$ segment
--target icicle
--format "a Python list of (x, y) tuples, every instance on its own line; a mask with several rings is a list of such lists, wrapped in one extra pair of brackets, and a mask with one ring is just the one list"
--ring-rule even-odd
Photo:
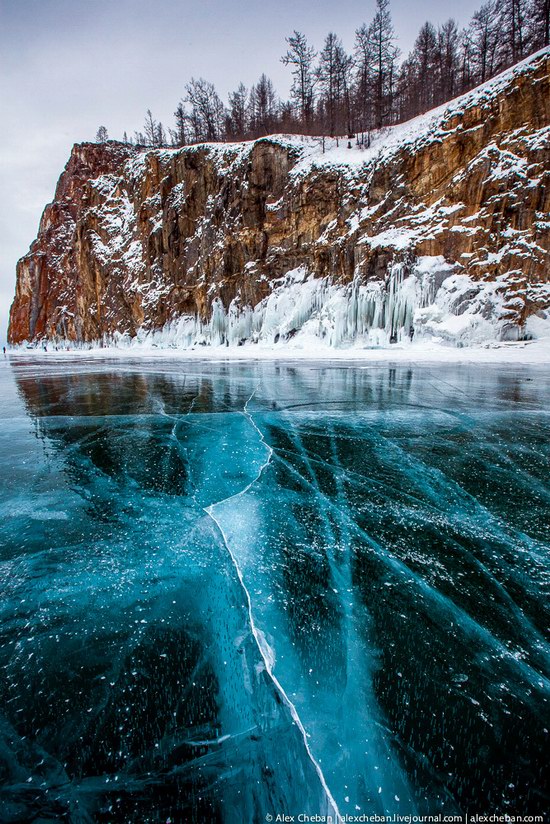
[(212, 314), (210, 322), (210, 341), (212, 345), (222, 345), (226, 340), (227, 321), (223, 304), (220, 298), (216, 298), (213, 302), (212, 307)]
[[(269, 345), (286, 342), (295, 337), (304, 341), (323, 341), (333, 347), (352, 345), (386, 346), (391, 342), (408, 341), (416, 331), (418, 335), (444, 334), (452, 340), (456, 334), (470, 340), (482, 322), (482, 297), (475, 297), (481, 288), (464, 275), (456, 274), (456, 268), (441, 257), (426, 256), (413, 261), (397, 261), (389, 266), (386, 280), (362, 282), (358, 274), (348, 286), (333, 284), (327, 278), (317, 279), (303, 267), (293, 270), (274, 284), (271, 293), (254, 307), (241, 304), (237, 296), (226, 310), (219, 296), (213, 301), (210, 319), (204, 323), (198, 316), (184, 315), (167, 322), (162, 329), (152, 330), (141, 327), (133, 339), (127, 334), (104, 335), (103, 345), (189, 348), (204, 344), (236, 346), (248, 342)], [(466, 314), (463, 306), (476, 300), (475, 306)], [(448, 321), (458, 315), (464, 316), (464, 322)], [(483, 299), (497, 301), (496, 297), (488, 295)]]

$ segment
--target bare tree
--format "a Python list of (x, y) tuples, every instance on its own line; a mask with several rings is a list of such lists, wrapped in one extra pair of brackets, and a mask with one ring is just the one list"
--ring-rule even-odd
[(162, 123), (159, 121), (157, 125), (156, 140), (156, 144), (155, 142), (156, 147), (162, 148), (167, 146), (167, 140), (165, 131)]
[[(347, 54), (339, 37), (333, 31), (327, 35), (315, 67), (316, 52), (303, 33), (295, 30), (286, 40), (288, 49), (280, 61), (291, 68), (293, 82), (289, 101), (280, 101), (271, 81), (265, 73), (249, 90), (241, 83), (228, 97), (228, 107), (224, 106), (213, 85), (202, 78), (192, 79), (185, 87), (185, 95), (174, 112), (175, 128), (168, 129), (172, 146), (182, 146), (192, 141), (221, 141), (228, 138), (240, 140), (267, 134), (277, 130), (336, 135), (361, 131), (358, 142), (370, 141), (370, 131), (419, 114), (490, 78), (497, 72), (537, 49), (550, 44), (550, 0), (485, 0), (466, 28), (460, 31), (452, 18), (436, 29), (428, 20), (421, 28), (411, 52), (399, 67), (399, 55), (388, 0), (377, 0), (373, 20), (356, 30), (353, 57)], [(143, 131), (134, 132), (137, 145), (166, 146), (165, 130), (148, 109)], [(98, 143), (108, 140), (107, 129), (102, 125), (95, 136)], [(123, 141), (132, 143), (125, 133)]]
[(228, 98), (229, 108), (227, 118), (227, 129), (228, 135), (233, 139), (242, 140), (247, 136), (249, 127), (248, 118), (249, 95), (247, 90), (243, 83), (240, 83), (236, 91), (231, 93)]
[(474, 86), (476, 81), (476, 69), (477, 61), (475, 51), (475, 45), (473, 33), (470, 27), (463, 30), (460, 35), (459, 54), (459, 71), (460, 89), (462, 92), (468, 90)]
[(277, 97), (271, 80), (263, 73), (257, 84), (251, 89), (248, 108), (250, 129), (255, 136), (265, 135), (273, 131), (277, 122), (278, 108)]
[(502, 52), (501, 61), (503, 65), (510, 65), (523, 58), (527, 49), (527, 22), (528, 8), (526, 0), (498, 0), (498, 6), (499, 22), (503, 36), (502, 41)]
[(374, 118), (372, 102), (373, 65), (374, 55), (373, 45), (370, 36), (369, 27), (364, 23), (356, 32), (354, 53), (355, 77), (355, 84), (354, 91), (355, 105), (360, 131), (364, 134), (372, 129), (374, 124)]
[(416, 69), (416, 80), (418, 103), (416, 114), (428, 110), (434, 106), (435, 99), (437, 52), (437, 34), (435, 28), (430, 22), (426, 22), (421, 28), (413, 49), (412, 56)]
[(192, 78), (186, 86), (186, 101), (191, 107), (189, 118), (193, 132), (194, 139), (198, 141), (204, 140), (213, 142), (223, 140), (225, 136), (225, 108), (215, 89), (214, 85), (202, 78), (196, 79)]
[(531, 21), (530, 25), (531, 31), (531, 42), (534, 49), (540, 48), (550, 45), (550, 0), (533, 0)]
[(457, 25), (454, 19), (450, 19), (439, 27), (437, 35), (437, 86), (435, 98), (435, 104), (442, 103), (452, 98), (459, 90), (458, 74), (459, 70), (459, 33)]
[(500, 33), (499, 29), (498, 8), (495, 0), (487, 0), (473, 16), (469, 29), (472, 47), (472, 57), (475, 68), (475, 81), (482, 83), (493, 75), (497, 66), (497, 56)]
[(136, 133), (136, 142), (155, 148), (161, 148), (167, 145), (166, 134), (163, 125), (160, 121), (157, 122), (153, 117), (150, 109), (148, 109), (146, 115), (143, 133)]
[(146, 145), (154, 147), (157, 145), (158, 125), (156, 121), (153, 117), (150, 109), (148, 109), (146, 115), (144, 126), (144, 136)]
[(321, 119), (326, 121), (328, 132), (332, 137), (344, 125), (348, 132), (351, 130), (350, 117), (350, 98), (349, 94), (350, 72), (353, 60), (345, 53), (341, 40), (333, 33), (329, 33), (325, 40), (324, 46), (319, 56), (319, 64), (316, 70), (316, 76), (321, 93), (319, 102), (320, 106)]

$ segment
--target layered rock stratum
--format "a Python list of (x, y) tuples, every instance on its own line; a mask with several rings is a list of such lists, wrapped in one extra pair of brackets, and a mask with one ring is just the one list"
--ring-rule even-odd
[(18, 264), (16, 294), (10, 314), (9, 339), (13, 345), (26, 341), (115, 342), (141, 341), (184, 346), (255, 341), (277, 343), (299, 336), (342, 346), (355, 340), (378, 344), (425, 335), (461, 344), (490, 339), (516, 339), (538, 333), (550, 316), (550, 49), (545, 49), (479, 88), (415, 120), (372, 135), (368, 148), (352, 140), (272, 136), (242, 144), (204, 144), (156, 151), (113, 142), (75, 144), (52, 201), (44, 211), (36, 240)]

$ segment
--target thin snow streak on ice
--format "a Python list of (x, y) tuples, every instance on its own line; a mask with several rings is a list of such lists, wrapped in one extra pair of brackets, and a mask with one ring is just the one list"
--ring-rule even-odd
[[(372, 686), (372, 663), (376, 652), (367, 646), (367, 638), (359, 636), (356, 615), (360, 611), (363, 629), (369, 626), (370, 621), (367, 609), (359, 603), (353, 588), (351, 533), (349, 519), (342, 516), (344, 506), (340, 464), (332, 425), (329, 426), (332, 462), (326, 464), (334, 473), (336, 488), (336, 504), (331, 505), (321, 489), (310, 457), (291, 416), (287, 413), (284, 417), (288, 436), (293, 441), (310, 480), (307, 484), (318, 504), (318, 510), (322, 519), (327, 558), (334, 587), (343, 616), (343, 641), (346, 653), (346, 685), (340, 700), (343, 727), (339, 729), (349, 751), (345, 757), (362, 776), (365, 787), (371, 787), (380, 797), (382, 813), (399, 812), (400, 807), (396, 802), (403, 802), (403, 808), (410, 812), (415, 809), (413, 796), (407, 782), (383, 733), (384, 726)], [(341, 533), (339, 540), (327, 515), (329, 510), (335, 514)], [(340, 782), (350, 781), (344, 768)], [(366, 704), (368, 712), (363, 714), (360, 708)], [(382, 771), (376, 776), (380, 764), (384, 765)], [(369, 747), (365, 751), (365, 741)]]
[[(454, 602), (433, 587), (421, 576), (387, 550), (359, 526), (348, 514), (344, 512), (323, 493), (317, 492), (324, 505), (331, 510), (349, 526), (350, 530), (356, 533), (368, 545), (376, 552), (377, 557), (384, 560), (390, 568), (399, 575), (404, 584), (413, 582), (425, 596), (429, 599), (476, 640), (485, 644), (506, 659), (511, 666), (519, 669), (526, 678), (530, 680), (537, 679), (542, 681), (545, 689), (550, 689), (550, 679), (542, 675), (514, 654), (483, 626), (474, 619)], [(298, 480), (307, 486), (311, 487), (299, 472), (281, 456), (277, 454), (273, 459), (284, 465), (286, 470), (290, 472)]]

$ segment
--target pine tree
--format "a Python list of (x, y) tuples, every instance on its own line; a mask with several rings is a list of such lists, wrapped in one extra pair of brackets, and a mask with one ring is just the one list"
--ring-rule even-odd
[(177, 147), (181, 147), (187, 144), (188, 140), (187, 133), (187, 117), (184, 105), (181, 100), (178, 104), (174, 113), (175, 123), (175, 129), (171, 132), (173, 145)]
[(293, 82), (291, 95), (299, 112), (303, 126), (307, 132), (311, 126), (314, 104), (314, 85), (313, 64), (316, 54), (314, 48), (308, 45), (306, 37), (298, 31), (294, 31), (293, 35), (285, 39), (290, 47), (281, 59), (284, 65), (292, 65)]
[(396, 65), (399, 52), (395, 45), (396, 38), (389, 8), (389, 0), (377, 0), (377, 11), (368, 31), (368, 36), (372, 51), (374, 109), (376, 127), (380, 128), (385, 124), (391, 122), (392, 118), (394, 87), (396, 72)]
[(96, 136), (96, 143), (103, 143), (107, 142), (109, 138), (108, 136), (108, 132), (105, 126), (100, 126), (97, 131)]
[(450, 99), (458, 93), (459, 83), (459, 54), (458, 50), (459, 44), (459, 34), (456, 22), (450, 19), (438, 29), (437, 40), (437, 87), (434, 101), (437, 105)]
[(150, 109), (148, 109), (146, 115), (144, 126), (144, 134), (145, 144), (154, 148), (157, 144), (158, 125), (153, 117)]

